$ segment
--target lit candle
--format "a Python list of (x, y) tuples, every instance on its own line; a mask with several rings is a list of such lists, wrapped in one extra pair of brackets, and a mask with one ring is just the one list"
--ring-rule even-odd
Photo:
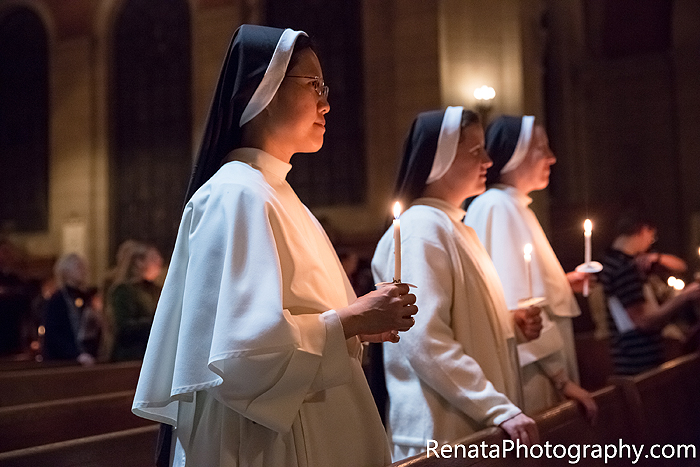
[(532, 249), (533, 250), (532, 244), (529, 243), (524, 246), (524, 258), (526, 265), (526, 273), (528, 290), (529, 294), (528, 299), (533, 297), (532, 287), (531, 270)]
[(401, 213), (401, 206), (399, 202), (394, 203), (394, 218), (393, 222), (394, 232), (394, 245), (395, 263), (394, 282), (401, 282), (401, 243), (400, 222), (399, 217)]
[(586, 219), (584, 223), (584, 235), (585, 243), (584, 260), (585, 264), (589, 264), (591, 261), (591, 243), (592, 227), (592, 223), (590, 219)]
[[(586, 219), (584, 223), (584, 241), (585, 245), (584, 252), (584, 264), (588, 265), (591, 261), (591, 245), (592, 227), (592, 223), (590, 219)], [(584, 297), (589, 297), (589, 280), (587, 275), (584, 280), (582, 293)]]

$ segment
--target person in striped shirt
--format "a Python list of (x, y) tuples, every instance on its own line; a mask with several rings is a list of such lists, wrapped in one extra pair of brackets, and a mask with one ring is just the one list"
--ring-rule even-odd
[(603, 270), (600, 274), (599, 279), (604, 288), (608, 304), (611, 339), (611, 354), (615, 374), (624, 375), (634, 375), (653, 368), (664, 362), (663, 344), (661, 330), (687, 303), (700, 301), (700, 285), (696, 282), (689, 284), (681, 293), (659, 305), (653, 297), (653, 293), (645, 285), (645, 275), (638, 266), (634, 258), (647, 252), (656, 239), (656, 228), (654, 224), (636, 214), (627, 214), (618, 222), (618, 235), (606, 253), (603, 262)]

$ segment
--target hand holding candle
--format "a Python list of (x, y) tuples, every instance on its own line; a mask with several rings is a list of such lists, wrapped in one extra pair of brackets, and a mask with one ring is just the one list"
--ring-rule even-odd
[(394, 215), (393, 225), (394, 229), (394, 247), (395, 263), (394, 282), (401, 282), (401, 243), (400, 222), (399, 217), (401, 213), (401, 206), (399, 202), (395, 202), (393, 211)]
[(580, 265), (575, 270), (587, 274), (583, 281), (583, 290), (582, 292), (584, 297), (588, 297), (589, 293), (589, 279), (588, 274), (600, 272), (603, 266), (599, 263), (591, 260), (591, 251), (592, 223), (590, 219), (586, 219), (584, 223), (584, 263)]

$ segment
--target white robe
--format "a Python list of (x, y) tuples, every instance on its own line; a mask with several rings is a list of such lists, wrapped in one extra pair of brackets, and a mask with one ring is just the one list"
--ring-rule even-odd
[(338, 259), (321, 226), (284, 179), (291, 166), (258, 149), (236, 149), (219, 171), (196, 192), (185, 208), (166, 281), (157, 309), (133, 405), (134, 414), (175, 426), (176, 445), (173, 465), (202, 466), (357, 466), (385, 466), (390, 460), (386, 436), (360, 365), (361, 345), (357, 338), (345, 340), (343, 328), (334, 309), (345, 306), (356, 298)]
[(532, 295), (536, 297), (544, 297), (543, 330), (540, 337), (533, 341), (519, 345), (526, 413), (534, 414), (557, 404), (561, 399), (550, 379), (563, 372), (566, 377), (578, 383), (578, 371), (571, 318), (579, 315), (580, 311), (567, 278), (535, 214), (529, 207), (532, 199), (507, 185), (496, 185), (475, 199), (470, 205), (464, 222), (475, 230), (490, 256), (502, 282), (508, 307), (515, 310), (519, 299), (528, 298), (527, 273), (523, 250), (526, 243), (533, 244), (531, 267)]
[[(408, 331), (401, 334), (399, 344), (384, 344), (384, 358), (389, 399), (389, 429), (395, 460), (424, 451), (427, 440), (433, 439), (443, 443), (453, 441), (489, 426), (497, 425), (521, 412), (517, 405), (521, 398), (517, 358), (510, 313), (506, 307), (501, 286), (495, 269), (473, 230), (461, 223), (464, 211), (438, 199), (421, 197), (401, 215), (402, 280), (417, 286), (415, 290), (419, 311), (415, 316), (416, 324)], [(372, 263), (373, 274), (377, 281), (391, 281), (394, 273), (393, 231), (390, 227), (379, 242)]]

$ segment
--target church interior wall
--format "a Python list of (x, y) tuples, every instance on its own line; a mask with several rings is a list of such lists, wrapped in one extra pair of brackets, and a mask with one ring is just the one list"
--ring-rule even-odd
[(313, 209), (315, 215), (326, 218), (340, 235), (340, 242), (358, 245), (363, 253), (370, 254), (388, 222), (392, 205), (391, 194), (403, 147), (403, 141), (417, 112), (440, 108), (437, 38), (437, 4), (433, 2), (416, 2), (409, 0), (382, 0), (380, 4), (368, 1), (364, 2), (363, 15), (363, 37), (365, 73), (365, 120), (366, 174), (368, 182), (367, 201), (360, 206), (332, 206)]
[[(38, 1), (27, 0), (4, 4), (3, 8), (22, 6), (41, 12), (48, 29), (54, 30), (49, 43), (50, 123), (49, 179), (49, 226), (46, 232), (11, 233), (7, 236), (31, 257), (59, 257), (64, 251), (65, 242), (89, 260), (92, 282), (98, 282), (112, 262), (109, 253), (110, 224), (109, 195), (109, 97), (111, 38), (115, 18), (123, 1), (82, 2), (72, 6), (53, 0)], [(222, 60), (234, 28), (240, 21), (238, 2), (203, 1), (199, 5), (192, 0), (190, 4), (192, 13), (193, 107), (193, 140), (199, 141)]]
[(196, 11), (192, 19), (192, 59), (193, 81), (193, 160), (196, 155), (205, 125), (214, 89), (229, 42), (235, 25), (242, 22), (242, 15), (238, 6), (230, 4), (207, 8), (201, 8)]
[(62, 248), (63, 225), (71, 223), (84, 230), (81, 253), (92, 260), (93, 267), (97, 267), (94, 240), (102, 233), (95, 230), (95, 217), (103, 214), (96, 211), (95, 197), (93, 193), (96, 157), (93, 149), (94, 97), (91, 37), (77, 37), (56, 43), (52, 55), (54, 59), (51, 68), (51, 104), (50, 197), (50, 244), (55, 248)]
[(495, 2), (484, 0), (446, 0), (441, 3), (440, 21), (441, 25), (440, 37), (442, 102), (446, 104), (464, 105), (471, 108), (478, 103), (473, 95), (473, 90), (483, 85), (493, 87), (496, 91), (490, 115), (515, 114), (524, 112), (523, 68), (520, 5), (520, 0), (507, 0), (503, 2)]
[[(552, 242), (566, 268), (575, 266), (580, 258), (580, 237), (572, 233), (584, 218), (591, 217), (595, 223), (594, 255), (600, 255), (613, 238), (615, 222), (623, 211), (635, 205), (644, 209), (659, 226), (659, 240), (654, 248), (680, 255), (691, 262), (691, 268), (700, 265), (697, 255), (700, 239), (696, 200), (700, 200), (697, 190), (697, 132), (688, 131), (694, 120), (693, 111), (697, 106), (698, 46), (698, 3), (689, 1), (662, 2), (652, 0), (639, 3), (623, 1), (583, 0), (562, 2), (548, 1), (547, 16), (548, 51), (546, 103), (550, 141), (558, 157), (550, 185), (554, 237)], [(670, 42), (668, 31), (676, 37)]]
[[(551, 143), (560, 160), (553, 170), (550, 189), (536, 198), (535, 207), (564, 262), (574, 262), (579, 252), (579, 218), (597, 211), (609, 227), (615, 212), (608, 206), (633, 191), (649, 204), (660, 225), (660, 247), (691, 258), (700, 243), (700, 160), (697, 156), (700, 138), (694, 124), (700, 119), (700, 87), (696, 84), (700, 61), (700, 8), (694, 0), (674, 1), (672, 50), (622, 58), (601, 57), (606, 0), (442, 0), (438, 2), (417, 2), (413, 0), (363, 0), (362, 5), (365, 145), (367, 192), (363, 205), (314, 207), (315, 214), (328, 220), (344, 242), (373, 246), (387, 223), (394, 179), (409, 125), (418, 112), (450, 105), (474, 106), (473, 89), (483, 83), (494, 87), (497, 93), (490, 115), (530, 113), (547, 124)], [(111, 37), (114, 17), (122, 0), (82, 1), (70, 4), (57, 0), (5, 1), (0, 8), (21, 4), (40, 12), (50, 39), (50, 215), (48, 232), (10, 234), (31, 256), (58, 256), (62, 251), (64, 228), (71, 225), (84, 227), (84, 249), (96, 275), (109, 266), (110, 209), (109, 188), (109, 104)], [(264, 0), (190, 0), (192, 45), (192, 154), (196, 153), (221, 64), (233, 30), (240, 22), (264, 19)], [(601, 235), (594, 244), (595, 253), (601, 251), (606, 241)]]
[[(504, 114), (515, 115), (526, 114), (535, 116), (538, 122), (544, 122), (545, 112), (543, 104), (544, 47), (546, 38), (541, 23), (545, 3), (540, 0), (509, 0), (498, 2), (483, 0), (444, 0), (440, 2), (439, 37), (441, 98), (442, 106), (457, 105), (474, 108), (479, 104), (472, 94), (474, 90), (483, 85), (493, 87), (497, 93), (491, 104), (488, 119)], [(549, 198), (548, 191), (533, 193), (533, 207), (545, 229), (549, 229)]]
[(697, 153), (700, 146), (700, 133), (697, 129), (697, 125), (700, 120), (700, 87), (698, 81), (700, 66), (700, 35), (697, 30), (700, 23), (700, 2), (692, 0), (676, 0), (674, 4), (673, 21), (673, 65), (672, 72), (675, 78), (675, 103), (678, 115), (677, 122), (677, 148), (680, 160), (679, 174), (680, 178), (683, 221), (683, 231), (688, 232), (683, 250), (684, 256), (693, 259), (694, 269), (700, 269), (700, 257), (698, 249), (700, 245), (700, 173), (700, 158)]

